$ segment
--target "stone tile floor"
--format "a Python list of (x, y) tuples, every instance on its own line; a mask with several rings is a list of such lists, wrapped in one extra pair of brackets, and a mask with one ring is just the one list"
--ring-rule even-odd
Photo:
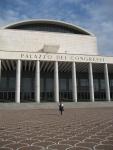
[(74, 109), (65, 109), (65, 110), (62, 116), (59, 114), (58, 110), (54, 109), (44, 109), (12, 110), (0, 110), (0, 150), (113, 150), (113, 108), (76, 108)]

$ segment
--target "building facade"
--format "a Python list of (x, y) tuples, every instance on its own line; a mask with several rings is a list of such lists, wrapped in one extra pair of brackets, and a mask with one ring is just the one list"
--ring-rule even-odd
[(113, 57), (100, 56), (98, 52), (96, 38), (93, 34), (86, 30), (80, 27), (74, 25), (59, 21), (49, 20), (31, 20), (27, 21), (20, 22), (6, 26), (0, 29), (0, 102), (14, 102), (18, 103), (25, 102), (58, 102), (61, 100), (67, 102), (84, 102), (107, 101), (113, 101)]

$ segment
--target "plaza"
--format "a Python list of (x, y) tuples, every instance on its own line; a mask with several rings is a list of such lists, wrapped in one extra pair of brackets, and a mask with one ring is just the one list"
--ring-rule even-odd
[(0, 150), (56, 150), (113, 150), (113, 107), (102, 107), (94, 108), (96, 107), (90, 108), (66, 108), (62, 116), (60, 114), (57, 107), (54, 109), (38, 109), (34, 108), (30, 109), (12, 107), (11, 109), (7, 108), (3, 109), (0, 109)]

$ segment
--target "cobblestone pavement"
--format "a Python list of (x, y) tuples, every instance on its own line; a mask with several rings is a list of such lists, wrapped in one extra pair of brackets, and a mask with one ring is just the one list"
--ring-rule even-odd
[(113, 108), (77, 108), (73, 109), (65, 109), (64, 114), (61, 116), (58, 111), (59, 110), (51, 109), (40, 109), (18, 110), (0, 110), (0, 150), (56, 150), (113, 150)]

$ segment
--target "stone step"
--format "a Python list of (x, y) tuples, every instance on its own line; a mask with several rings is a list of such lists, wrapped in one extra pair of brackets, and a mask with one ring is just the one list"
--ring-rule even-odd
[[(51, 103), (47, 102), (49, 103), (39, 103), (41, 104), (35, 103), (19, 103), (21, 104), (13, 103), (0, 103), (0, 109), (58, 109), (58, 103)], [(104, 102), (76, 102), (78, 103), (72, 102), (64, 102), (63, 105), (64, 103), (64, 108), (90, 108), (91, 106), (91, 108), (95, 107), (93, 108), (98, 107), (113, 107), (113, 101), (111, 102), (107, 102), (108, 101)]]

